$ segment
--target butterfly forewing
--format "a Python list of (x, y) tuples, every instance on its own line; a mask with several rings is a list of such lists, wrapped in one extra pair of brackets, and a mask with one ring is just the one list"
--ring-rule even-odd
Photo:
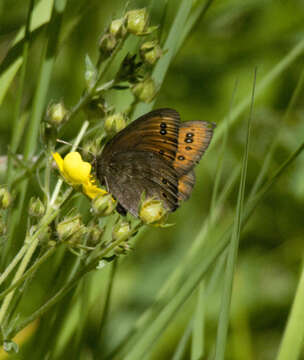
[(177, 148), (180, 119), (179, 115), (175, 110), (166, 108), (152, 111), (142, 116), (133, 122), (115, 136), (105, 147), (102, 156), (110, 156), (116, 151), (125, 151), (130, 150), (143, 151), (147, 151), (159, 154), (167, 160), (172, 162), (175, 159)]

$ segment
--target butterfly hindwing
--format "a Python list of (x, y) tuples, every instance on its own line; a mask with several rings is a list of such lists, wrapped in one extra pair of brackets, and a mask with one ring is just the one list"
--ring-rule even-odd
[(104, 181), (107, 185), (108, 189), (113, 196), (118, 200), (120, 204), (135, 216), (138, 216), (138, 208), (142, 194), (145, 193), (147, 197), (152, 197), (161, 200), (166, 208), (170, 211), (174, 211), (178, 206), (178, 179), (175, 170), (157, 154), (146, 152), (138, 152), (128, 151), (114, 154), (108, 167), (102, 166)]
[(180, 175), (186, 174), (197, 164), (209, 145), (213, 134), (213, 130), (215, 126), (213, 123), (202, 121), (190, 121), (184, 123), (180, 125), (179, 131), (178, 144), (178, 148), (176, 156), (174, 163), (174, 167)]
[(190, 196), (195, 183), (195, 174), (193, 170), (191, 170), (191, 171), (181, 176), (178, 180), (178, 197), (179, 201), (186, 201)]

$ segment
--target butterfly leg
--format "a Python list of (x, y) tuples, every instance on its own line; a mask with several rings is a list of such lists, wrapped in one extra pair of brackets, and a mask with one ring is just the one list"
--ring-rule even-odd
[(125, 216), (126, 216), (127, 212), (127, 210), (119, 203), (117, 203), (116, 210), (120, 215)]

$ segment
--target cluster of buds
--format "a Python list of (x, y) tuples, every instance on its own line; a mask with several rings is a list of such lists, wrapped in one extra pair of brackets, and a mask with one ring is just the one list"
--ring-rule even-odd
[(125, 128), (126, 124), (126, 117), (123, 113), (119, 112), (108, 116), (105, 120), (104, 126), (107, 133), (111, 135), (115, 134)]

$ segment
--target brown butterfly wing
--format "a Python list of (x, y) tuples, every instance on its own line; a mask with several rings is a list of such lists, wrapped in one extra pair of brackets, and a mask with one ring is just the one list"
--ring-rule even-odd
[(166, 108), (152, 111), (137, 119), (114, 137), (105, 147), (101, 155), (97, 160), (97, 175), (101, 183), (105, 183), (108, 189), (123, 207), (134, 215), (138, 217), (138, 209), (143, 192), (149, 197), (153, 197), (162, 200), (164, 205), (169, 211), (174, 211), (179, 205), (179, 201), (188, 200), (195, 182), (195, 176), (192, 169), (199, 160), (210, 143), (214, 126), (206, 122), (200, 121), (194, 121), (181, 124), (179, 115), (175, 110)]
[(101, 157), (110, 157), (116, 152), (126, 151), (130, 150), (135, 151), (146, 151), (155, 153), (160, 155), (165, 159), (171, 162), (174, 161), (178, 145), (178, 137), (180, 122), (180, 116), (175, 110), (167, 108), (155, 110), (142, 116), (130, 124), (124, 129), (114, 136), (110, 142), (106, 144)]
[(190, 196), (195, 183), (195, 174), (193, 170), (192, 170), (186, 174), (182, 175), (178, 180), (178, 197), (179, 201), (184, 201), (188, 200)]
[(173, 164), (177, 172), (181, 175), (187, 174), (199, 161), (202, 156), (208, 147), (212, 138), (213, 131), (215, 124), (203, 121), (190, 121), (184, 123), (180, 125), (178, 141), (178, 148), (175, 160)]
[(138, 216), (138, 209), (142, 194), (145, 193), (146, 197), (152, 197), (161, 200), (168, 211), (174, 211), (178, 206), (178, 178), (175, 170), (170, 166), (168, 162), (158, 155), (151, 152), (128, 151), (116, 153), (111, 159), (110, 163), (101, 162), (100, 166), (102, 167), (104, 180), (110, 192), (119, 202), (122, 206), (135, 216)]

